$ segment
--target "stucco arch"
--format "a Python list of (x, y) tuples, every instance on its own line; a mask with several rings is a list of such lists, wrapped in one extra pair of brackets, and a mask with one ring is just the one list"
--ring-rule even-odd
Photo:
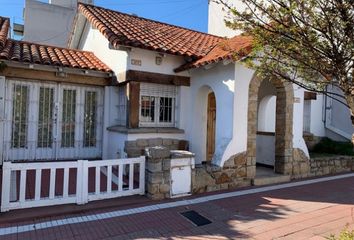
[[(293, 109), (294, 95), (293, 88), (291, 83), (282, 81), (278, 79), (271, 79), (269, 80), (276, 89), (276, 115), (275, 138), (275, 172), (283, 174), (291, 174), (292, 170), (293, 132)], [(249, 90), (248, 115), (248, 127), (247, 150), (248, 163), (252, 166), (249, 167), (254, 168), (252, 172), (251, 170), (253, 176), (247, 176), (253, 178), (254, 178), (256, 170), (256, 140), (258, 124), (258, 92), (263, 79), (257, 76), (256, 72), (250, 83)]]
[(211, 86), (207, 85), (203, 85), (198, 88), (197, 93), (195, 100), (195, 108), (193, 120), (194, 122), (193, 126), (194, 126), (195, 133), (198, 135), (194, 136), (195, 140), (196, 138), (195, 145), (195, 150), (200, 159), (198, 160), (201, 161), (205, 161), (206, 159), (206, 147), (207, 119), (207, 115), (208, 95), (209, 93), (214, 92), (217, 102), (217, 95), (216, 93)]

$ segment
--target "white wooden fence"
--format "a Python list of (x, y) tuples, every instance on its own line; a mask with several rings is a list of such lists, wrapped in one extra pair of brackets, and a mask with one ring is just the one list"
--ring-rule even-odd
[[(1, 213), (15, 209), (38, 207), (73, 203), (80, 204), (85, 204), (91, 201), (118, 197), (138, 194), (142, 195), (145, 194), (145, 157), (138, 158), (90, 161), (85, 160), (58, 162), (44, 162), (20, 163), (4, 162), (3, 167), (1, 205)], [(69, 178), (74, 177), (70, 173), (71, 168), (76, 170), (76, 190), (70, 194), (69, 187)], [(29, 171), (35, 172), (34, 180), (34, 186), (30, 186), (27, 182)], [(43, 170), (49, 171), (49, 183), (42, 180)], [(95, 180), (94, 192), (89, 192), (89, 181)], [(49, 192), (48, 196), (43, 196), (42, 189), (49, 185)], [(107, 183), (106, 189), (102, 189), (101, 178), (103, 175)], [(34, 189), (34, 196), (30, 199), (26, 193), (31, 190), (26, 188)], [(57, 186), (61, 184), (62, 192), (59, 196), (56, 191)], [(89, 178), (89, 169), (94, 169), (94, 178)], [(63, 171), (62, 177), (56, 178), (57, 170)], [(139, 171), (138, 179), (134, 179), (136, 171)], [(20, 179), (16, 184), (11, 183), (11, 180)], [(138, 186), (134, 186), (134, 180), (138, 181)], [(10, 198), (15, 195), (17, 199)], [(123, 184), (126, 179), (127, 184)], [(113, 187), (114, 183), (115, 189)]]

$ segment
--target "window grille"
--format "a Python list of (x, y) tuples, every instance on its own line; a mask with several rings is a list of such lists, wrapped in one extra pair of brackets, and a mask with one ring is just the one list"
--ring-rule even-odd
[(140, 89), (140, 126), (144, 126), (151, 127), (155, 126), (158, 127), (174, 127), (175, 125), (176, 95), (177, 97), (177, 87), (175, 86), (142, 83)]
[(24, 85), (15, 84), (13, 90), (13, 106), (12, 127), (12, 131), (11, 148), (27, 148), (28, 117), (29, 91), (29, 87)]
[(38, 128), (37, 147), (40, 148), (50, 148), (52, 147), (53, 139), (53, 122), (54, 100), (54, 89), (52, 88), (44, 87), (40, 87), (39, 98), (39, 103), (38, 124)]
[(76, 103), (76, 90), (63, 89), (63, 98), (62, 119), (62, 126), (61, 147), (74, 147), (75, 143), (75, 125)]
[(85, 94), (85, 104), (84, 109), (85, 107), (84, 118), (84, 147), (95, 147), (96, 145), (96, 132), (97, 104), (97, 93), (94, 91), (86, 91)]
[(127, 103), (126, 88), (125, 86), (122, 86), (118, 87), (118, 100), (117, 109), (118, 115), (117, 124), (120, 125), (125, 126), (127, 121)]

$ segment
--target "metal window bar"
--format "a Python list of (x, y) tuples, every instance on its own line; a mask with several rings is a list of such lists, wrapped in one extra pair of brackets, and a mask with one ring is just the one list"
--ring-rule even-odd
[(75, 128), (76, 102), (76, 90), (72, 90), (67, 89), (63, 90), (63, 102), (62, 123), (62, 138), (61, 147), (65, 147), (67, 148), (76, 146), (75, 145)]
[(12, 129), (11, 148), (27, 148), (27, 139), (28, 119), (28, 103), (29, 105), (28, 96), (29, 98), (28, 90), (28, 86), (21, 85), (16, 83), (13, 88), (13, 108), (12, 125)]
[(40, 148), (51, 148), (53, 143), (53, 121), (54, 99), (54, 88), (42, 87), (40, 88), (39, 99), (39, 109), (38, 128), (37, 147)]
[(140, 126), (151, 126), (162, 127), (171, 127), (175, 126), (175, 119), (177, 88), (176, 86), (161, 85), (157, 84), (152, 84), (142, 83), (140, 91)]
[(96, 135), (97, 115), (97, 93), (93, 91), (86, 91), (85, 94), (85, 103), (84, 110), (85, 108), (84, 117), (84, 147), (95, 147), (96, 145)]
[(127, 105), (126, 88), (124, 87), (119, 87), (117, 90), (118, 98), (117, 111), (118, 115), (117, 122), (118, 125), (122, 125), (124, 126), (126, 125), (127, 117)]

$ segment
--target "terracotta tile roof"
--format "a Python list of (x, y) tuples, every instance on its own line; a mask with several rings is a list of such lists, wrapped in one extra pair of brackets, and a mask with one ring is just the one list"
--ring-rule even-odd
[(21, 41), (11, 39), (7, 39), (3, 49), (0, 49), (0, 59), (21, 62), (57, 66), (75, 68), (108, 72), (111, 72), (111, 69), (101, 61), (91, 52), (82, 51), (62, 48)]
[(8, 37), (8, 33), (10, 25), (10, 20), (8, 18), (0, 17), (0, 48), (1, 50), (4, 46)]
[(252, 37), (248, 36), (242, 36), (240, 35), (223, 41), (219, 43), (205, 56), (193, 62), (184, 65), (174, 70), (178, 72), (193, 68), (197, 68), (206, 65), (219, 62), (224, 60), (229, 59), (236, 61), (246, 56), (251, 52), (252, 48)]
[(104, 8), (86, 4), (79, 3), (78, 10), (86, 17), (90, 23), (102, 33), (109, 41), (114, 46), (121, 45), (141, 48), (165, 53), (192, 57), (193, 59), (197, 59), (206, 55), (217, 43), (221, 42), (224, 38), (184, 28), (139, 17), (122, 13)]

